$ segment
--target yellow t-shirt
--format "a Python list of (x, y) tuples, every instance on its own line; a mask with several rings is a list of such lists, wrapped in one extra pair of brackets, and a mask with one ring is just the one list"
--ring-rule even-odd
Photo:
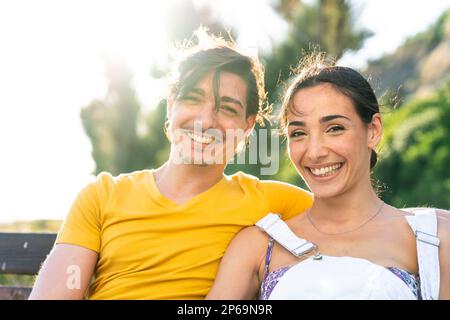
[(58, 235), (56, 242), (74, 244), (91, 249), (99, 253), (99, 257), (94, 280), (90, 286), (88, 295), (90, 299), (203, 299), (211, 287), (220, 261), (229, 243), (238, 231), (253, 224), (269, 212), (279, 213), (286, 219), (304, 211), (312, 205), (312, 195), (307, 191), (285, 183), (273, 181), (261, 181), (254, 177), (240, 172), (232, 176), (226, 176), (211, 188), (182, 204), (178, 204), (160, 194), (151, 169), (113, 177), (105, 173), (100, 174), (95, 181), (82, 190), (75, 201)]

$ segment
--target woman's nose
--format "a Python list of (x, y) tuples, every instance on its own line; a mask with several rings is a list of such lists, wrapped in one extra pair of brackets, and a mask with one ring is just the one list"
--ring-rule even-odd
[(311, 139), (310, 139), (306, 149), (306, 154), (307, 156), (311, 161), (315, 161), (320, 160), (324, 158), (328, 155), (328, 149), (323, 139), (319, 138), (313, 138)]

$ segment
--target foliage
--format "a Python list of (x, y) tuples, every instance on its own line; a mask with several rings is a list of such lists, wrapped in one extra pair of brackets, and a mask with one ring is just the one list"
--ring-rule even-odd
[(17, 221), (9, 223), (0, 223), (0, 232), (57, 232), (60, 228), (62, 224), (62, 220), (35, 220), (31, 221)]
[[(266, 68), (266, 89), (269, 94), (269, 99), (271, 103), (278, 101), (278, 95), (280, 94), (279, 85), (280, 81), (285, 81), (291, 76), (291, 68), (296, 66), (303, 53), (308, 51), (317, 45), (322, 50), (336, 58), (340, 58), (345, 50), (356, 50), (361, 47), (365, 39), (371, 35), (370, 31), (363, 29), (356, 29), (353, 25), (354, 15), (348, 2), (344, 0), (322, 0), (310, 5), (291, 5), (287, 7), (277, 6), (283, 16), (288, 17), (289, 29), (287, 36), (284, 42), (277, 46), (267, 55), (263, 58)], [(285, 12), (289, 9), (289, 13)]]
[(409, 206), (419, 206), (450, 207), (450, 171), (448, 167), (450, 160), (450, 124), (448, 120), (450, 116), (450, 80), (435, 95), (427, 99), (411, 101), (400, 109), (393, 111), (387, 115), (384, 123), (385, 127), (384, 137), (381, 149), (383, 158), (374, 170), (375, 177), (385, 184), (388, 190), (381, 195), (386, 201), (398, 207)]
[(93, 157), (96, 164), (96, 175), (102, 171), (107, 171), (115, 174), (136, 170), (142, 162), (142, 158), (145, 158), (146, 153), (139, 148), (139, 142), (137, 136), (137, 121), (140, 107), (135, 94), (134, 90), (131, 86), (131, 74), (124, 66), (123, 61), (112, 61), (108, 64), (107, 73), (109, 81), (107, 94), (104, 100), (97, 100), (92, 102), (86, 107), (82, 109), (81, 114), (82, 122), (86, 133), (91, 140), (93, 148)]

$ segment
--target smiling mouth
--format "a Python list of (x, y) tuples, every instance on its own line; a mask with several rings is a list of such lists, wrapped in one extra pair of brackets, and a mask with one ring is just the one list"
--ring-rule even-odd
[(215, 138), (214, 136), (204, 134), (200, 135), (195, 133), (191, 131), (187, 131), (186, 133), (188, 137), (192, 139), (195, 142), (203, 144), (209, 144), (213, 142), (214, 142)]
[(306, 167), (313, 176), (318, 177), (324, 177), (331, 176), (338, 172), (342, 167), (343, 166), (343, 162), (339, 163), (338, 163), (331, 165), (318, 168), (316, 168)]

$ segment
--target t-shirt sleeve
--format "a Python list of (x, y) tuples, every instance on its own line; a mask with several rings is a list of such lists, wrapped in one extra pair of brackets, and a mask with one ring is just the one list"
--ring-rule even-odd
[(265, 198), (268, 202), (270, 212), (280, 214), (284, 220), (286, 220), (305, 211), (311, 207), (313, 202), (313, 194), (301, 188), (287, 183), (276, 181), (260, 181), (262, 186)]
[(80, 192), (73, 203), (65, 220), (57, 236), (56, 243), (65, 243), (77, 245), (99, 252), (100, 246), (101, 217), (106, 203), (108, 199), (108, 193), (107, 182), (113, 178), (107, 174), (103, 173), (97, 177), (96, 181), (89, 184)]

